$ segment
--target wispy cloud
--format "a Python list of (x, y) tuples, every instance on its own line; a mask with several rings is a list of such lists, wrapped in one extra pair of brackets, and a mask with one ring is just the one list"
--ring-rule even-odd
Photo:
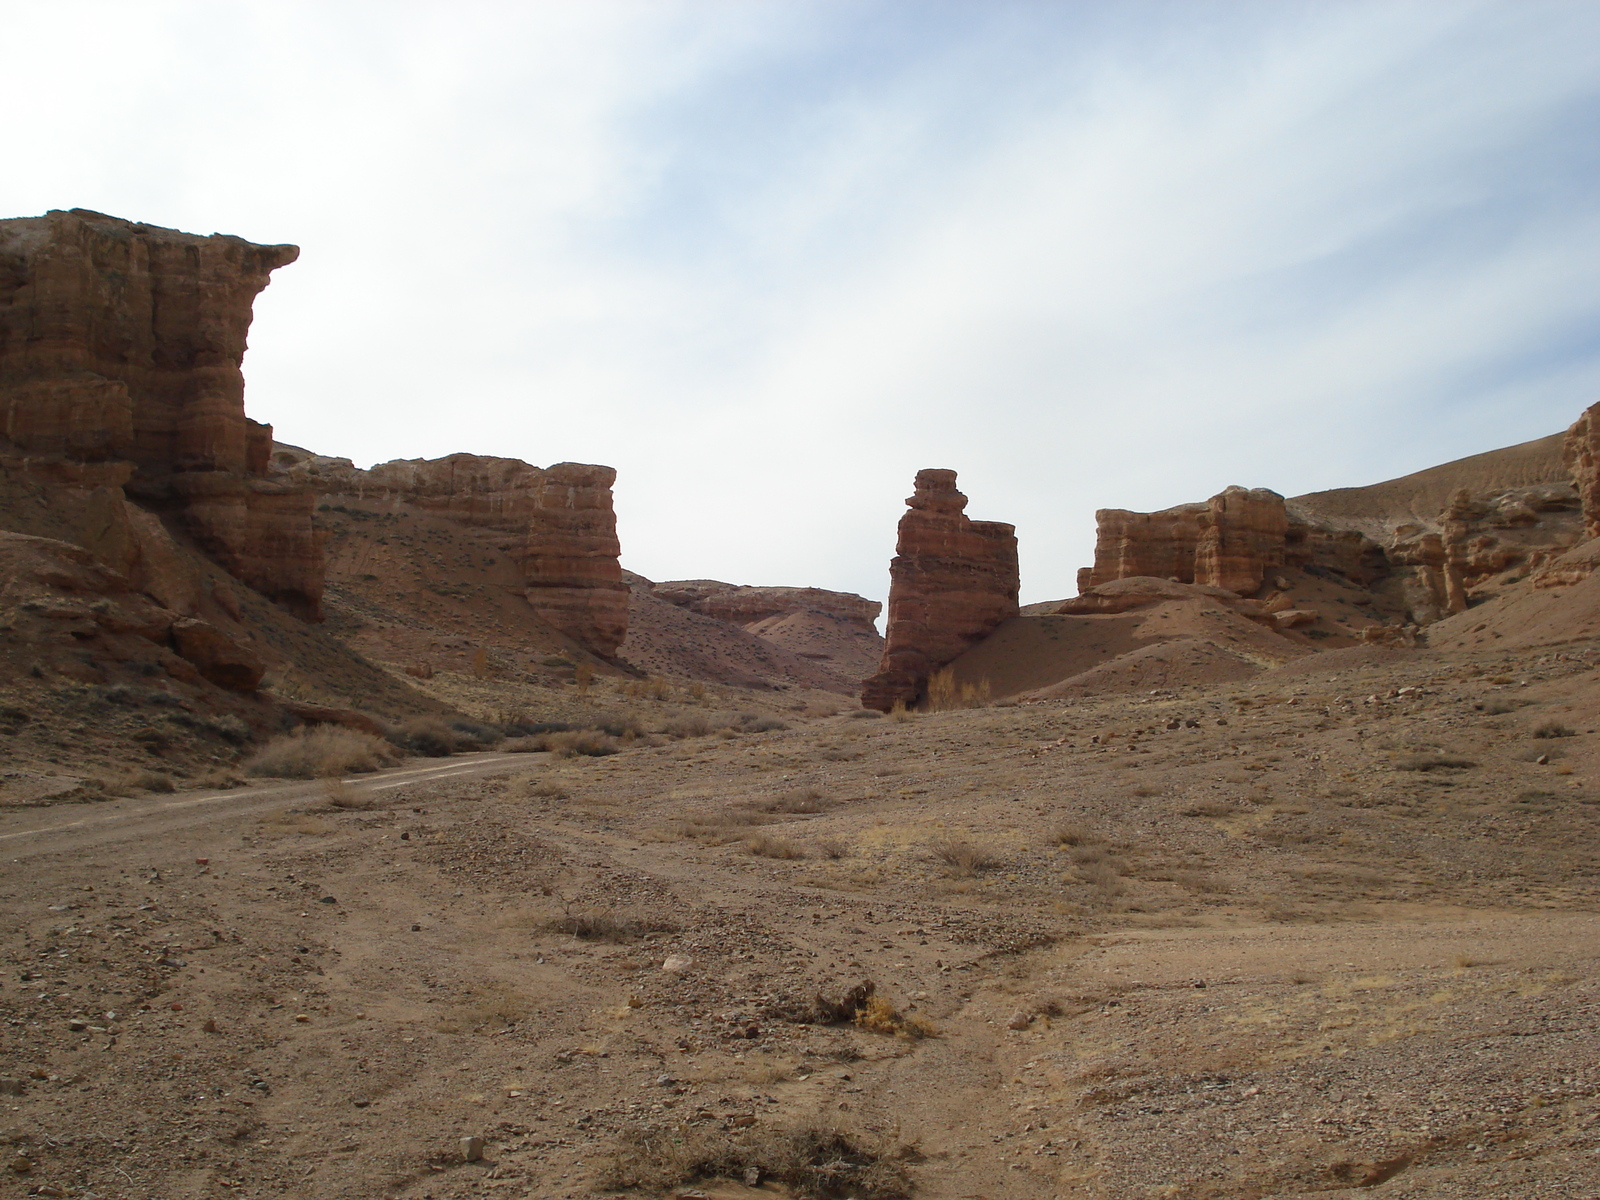
[(1295, 492), (1373, 480), (1555, 430), (1596, 396), (1596, 125), (1600, 8), (1539, 0), (1443, 3), (732, 3), (61, 3), (7, 12), (7, 27), (38, 49), (4, 81), (18, 130), (0, 191), (8, 215), (79, 205), (185, 228), (301, 243), (305, 253), (263, 296), (248, 364), (251, 409), (289, 439), (365, 461), (463, 450), (615, 464), (626, 561), (646, 574), (824, 585), (882, 594), (900, 503), (918, 466), (956, 467), (979, 515), (1020, 525), (1027, 599), (1067, 594), (1090, 548), (1094, 507), (1163, 507), (1237, 482)]

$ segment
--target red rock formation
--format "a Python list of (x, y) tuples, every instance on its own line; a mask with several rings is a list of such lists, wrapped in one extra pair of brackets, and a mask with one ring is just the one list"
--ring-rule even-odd
[(1591, 537), (1600, 537), (1600, 461), (1600, 403), (1588, 408), (1568, 430), (1563, 447), (1563, 460), (1572, 477), (1579, 494), (1587, 535)]
[(910, 510), (901, 517), (896, 557), (892, 561), (886, 644), (879, 671), (863, 685), (862, 704), (886, 712), (898, 701), (911, 706), (921, 700), (930, 676), (1018, 613), (1019, 574), (1014, 526), (996, 522), (974, 522), (963, 514), (968, 499), (956, 488), (956, 472), (931, 468), (917, 473), (914, 495), (906, 500)]
[(1267, 569), (1283, 564), (1288, 521), (1283, 497), (1267, 489), (1245, 489), (1234, 486), (1211, 498), (1200, 516), (1200, 535), (1194, 553), (1194, 583), (1218, 587), (1245, 596), (1260, 589)]
[(612, 657), (626, 635), (629, 592), (622, 578), (611, 489), (616, 471), (606, 466), (560, 463), (543, 470), (516, 459), (457, 454), (434, 460), (397, 460), (362, 471), (346, 459), (318, 457), (292, 447), (278, 446), (272, 458), (274, 477), (288, 483), (314, 488), (324, 502), (346, 497), (370, 506), (372, 502), (421, 509), (459, 524), (466, 531), (477, 531), (482, 550), (510, 554), (516, 562), (526, 600), (543, 620), (600, 656)]
[(1080, 592), (1115, 580), (1133, 577), (1147, 577), (1189, 583), (1195, 582), (1195, 552), (1200, 536), (1200, 524), (1205, 505), (1188, 504), (1153, 513), (1138, 513), (1125, 510), (1104, 509), (1096, 511), (1097, 535), (1094, 566), (1088, 569), (1088, 576), (1079, 580)]
[(323, 563), (311, 516), (312, 496), (261, 479), (272, 431), (244, 417), (242, 362), (254, 299), (275, 269), (296, 259), (294, 246), (259, 246), (235, 237), (191, 235), (80, 210), (0, 222), (0, 438), (26, 454), (30, 471), (70, 476), (74, 465), (132, 463), (134, 470), (115, 483), (152, 509), (171, 514), (235, 577), (308, 617), (318, 616)]
[(815, 588), (746, 586), (728, 584), (712, 580), (666, 581), (653, 585), (652, 594), (671, 603), (745, 627), (777, 616), (801, 612), (822, 613), (869, 632), (876, 632), (875, 622), (882, 609), (881, 604), (858, 595)]
[(1289, 523), (1282, 496), (1268, 490), (1230, 487), (1203, 504), (1188, 504), (1146, 515), (1117, 509), (1097, 511), (1097, 541), (1094, 566), (1080, 582), (1080, 592), (1122, 578), (1150, 577), (1224, 588), (1243, 595), (1260, 589), (1266, 569), (1283, 563)]

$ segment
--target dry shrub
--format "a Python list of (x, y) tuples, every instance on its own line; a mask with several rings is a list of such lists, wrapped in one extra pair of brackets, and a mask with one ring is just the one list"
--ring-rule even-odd
[(543, 799), (560, 800), (568, 798), (569, 794), (565, 787), (555, 781), (545, 780), (531, 784), (527, 789), (527, 795)]
[(809, 1124), (782, 1130), (753, 1129), (741, 1132), (689, 1129), (676, 1125), (626, 1133), (600, 1182), (608, 1189), (641, 1189), (659, 1194), (680, 1186), (713, 1179), (745, 1180), (751, 1177), (780, 1184), (798, 1200), (835, 1200), (848, 1196), (860, 1200), (909, 1200), (914, 1191), (903, 1161), (914, 1153), (831, 1127)]
[(623, 684), (619, 689), (623, 695), (639, 699), (663, 701), (670, 697), (670, 688), (666, 681), (659, 676), (649, 675), (644, 680), (631, 680)]
[(1081, 864), (1077, 869), (1079, 878), (1086, 884), (1110, 895), (1120, 895), (1126, 889), (1118, 873), (1109, 863), (1101, 862)]
[(815, 843), (817, 852), (820, 857), (832, 860), (837, 860), (847, 857), (850, 852), (848, 844), (837, 838), (822, 838)]
[(1552, 720), (1543, 723), (1533, 730), (1533, 737), (1541, 739), (1562, 738), (1576, 736), (1576, 731), (1562, 723)]
[(714, 726), (707, 716), (700, 714), (683, 714), (670, 719), (664, 723), (661, 732), (670, 737), (682, 739), (706, 736), (713, 732)]
[(128, 782), (132, 787), (155, 793), (173, 793), (176, 789), (174, 782), (168, 775), (159, 772), (145, 771), (138, 771), (131, 776)]
[(964, 840), (952, 838), (941, 838), (930, 843), (929, 848), (935, 858), (944, 864), (953, 876), (969, 876), (979, 871), (991, 869), (998, 865), (999, 859), (988, 850), (974, 846)]
[(400, 743), (407, 749), (427, 757), (442, 757), (451, 755), (461, 748), (466, 740), (457, 730), (436, 717), (412, 717), (401, 724), (399, 732)]
[(750, 853), (761, 857), (786, 860), (796, 860), (804, 857), (804, 852), (797, 844), (785, 838), (763, 835), (756, 835), (745, 843)]
[(581, 756), (600, 757), (617, 753), (620, 748), (614, 738), (597, 730), (574, 730), (567, 732), (546, 735), (546, 747), (554, 756), (565, 758)]
[(883, 714), (876, 710), (863, 708), (848, 712), (847, 716), (852, 719), (881, 719)]
[(1424, 753), (1405, 756), (1395, 762), (1397, 770), (1426, 772), (1438, 769), (1460, 769), (1471, 768), (1477, 765), (1475, 761), (1460, 756), (1437, 753)]
[(258, 776), (309, 779), (372, 771), (395, 764), (401, 757), (386, 741), (371, 735), (331, 725), (301, 727), (271, 740), (243, 764), (246, 774)]
[(586, 904), (563, 900), (563, 913), (547, 922), (546, 928), (553, 932), (588, 941), (625, 942), (634, 940), (648, 933), (676, 932), (676, 926), (658, 920), (620, 915), (607, 906)]
[(938, 1030), (931, 1022), (915, 1014), (902, 1013), (879, 994), (870, 996), (862, 1010), (855, 1015), (854, 1022), (857, 1026), (870, 1032), (900, 1037), (909, 1040), (917, 1040), (938, 1035)]
[(932, 675), (928, 682), (928, 709), (937, 712), (986, 707), (991, 697), (991, 684), (987, 678), (974, 683), (957, 683), (952, 669), (947, 668)]
[(892, 721), (903, 722), (913, 720), (916, 714), (913, 710), (908, 709), (904, 701), (896, 699), (887, 715)]
[(364, 795), (338, 778), (330, 778), (323, 783), (321, 790), (324, 799), (331, 807), (348, 810), (369, 808), (373, 801), (370, 795)]

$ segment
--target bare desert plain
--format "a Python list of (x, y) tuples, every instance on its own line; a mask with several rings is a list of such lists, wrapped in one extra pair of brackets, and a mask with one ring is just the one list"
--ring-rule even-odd
[(886, 716), (826, 702), (757, 722), (711, 708), (732, 692), (633, 701), (602, 679), (584, 704), (632, 708), (639, 723), (703, 713), (700, 736), (651, 738), (604, 757), (477, 752), (347, 778), (12, 807), (2, 813), (4, 1194), (124, 1198), (778, 1197), (1252, 1200), (1311, 1196), (1573, 1198), (1600, 1196), (1600, 917), (1595, 910), (1597, 646), (1580, 640), (1545, 652), (1356, 648), (1315, 656), (1237, 683)]

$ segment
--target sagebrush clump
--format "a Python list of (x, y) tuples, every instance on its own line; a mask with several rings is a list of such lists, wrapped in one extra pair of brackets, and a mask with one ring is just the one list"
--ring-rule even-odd
[(373, 771), (396, 764), (402, 757), (393, 746), (381, 738), (340, 727), (323, 725), (299, 728), (271, 740), (242, 764), (246, 773), (255, 776), (307, 779)]

